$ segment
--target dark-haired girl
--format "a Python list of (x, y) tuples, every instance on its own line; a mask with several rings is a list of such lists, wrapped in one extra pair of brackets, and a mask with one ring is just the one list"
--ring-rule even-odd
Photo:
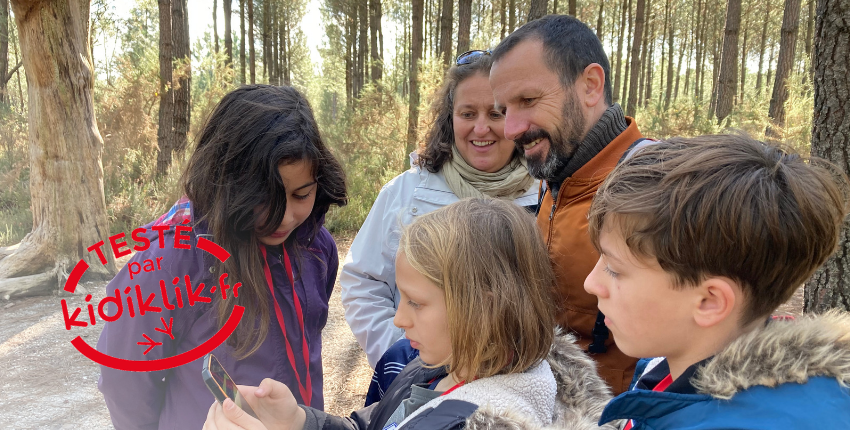
[[(236, 305), (243, 306), (245, 313), (232, 336), (212, 352), (228, 372), (240, 384), (257, 384), (270, 373), (290, 387), (299, 403), (323, 409), (321, 332), (327, 320), (329, 299), (334, 285), (338, 264), (337, 246), (322, 223), (330, 205), (343, 206), (347, 200), (343, 170), (323, 143), (307, 100), (292, 87), (256, 85), (241, 87), (226, 95), (208, 119), (182, 178), (183, 197), (167, 213), (145, 227), (151, 247), (137, 253), (106, 288), (107, 294), (138, 284), (143, 299), (154, 293), (151, 305), (163, 309), (159, 312), (136, 313), (106, 324), (98, 343), (98, 350), (114, 357), (135, 360), (151, 360), (174, 356), (201, 345), (219, 331)], [(172, 369), (154, 372), (127, 372), (103, 367), (99, 383), (116, 429), (178, 429), (201, 428), (213, 396), (203, 383), (201, 359)], [(162, 301), (161, 279), (170, 294), (176, 277), (186, 299), (184, 281), (188, 277), (194, 289), (205, 282), (201, 294), (209, 303), (198, 301), (192, 306), (174, 307), (176, 296), (169, 294), (170, 306)], [(232, 255), (223, 263), (195, 246), (201, 237), (213, 241)], [(190, 249), (175, 249), (175, 226), (191, 226), (188, 242)], [(159, 268), (130, 276), (128, 266), (150, 260), (159, 262)], [(221, 290), (211, 291), (226, 272), (227, 299)], [(143, 333), (160, 344), (145, 352)], [(161, 249), (156, 229), (164, 231)], [(118, 309), (111, 303), (108, 314), (113, 316)], [(171, 324), (171, 334), (166, 332), (163, 322)], [(239, 282), (238, 298), (233, 288)]]

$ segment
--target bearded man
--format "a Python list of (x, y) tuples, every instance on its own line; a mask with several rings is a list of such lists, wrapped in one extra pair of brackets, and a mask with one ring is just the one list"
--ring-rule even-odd
[(587, 213), (597, 189), (620, 160), (636, 148), (646, 144), (633, 118), (625, 117), (621, 107), (613, 102), (608, 59), (594, 31), (573, 17), (564, 15), (549, 15), (524, 25), (501, 42), (492, 53), (493, 59), (490, 80), (497, 106), (505, 115), (505, 134), (524, 152), (531, 175), (542, 180), (537, 221), (546, 241), (557, 278), (555, 298), (558, 305), (557, 323), (577, 335), (579, 344), (596, 360), (600, 374), (616, 395), (628, 389), (634, 372), (636, 360), (623, 354), (615, 345), (604, 324), (604, 317), (598, 310), (596, 297), (584, 291), (584, 280), (598, 262), (600, 256), (589, 240)]

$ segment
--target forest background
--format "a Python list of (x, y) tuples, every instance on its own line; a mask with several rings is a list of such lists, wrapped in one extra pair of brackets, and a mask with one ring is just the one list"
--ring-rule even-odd
[[(432, 119), (428, 112), (430, 100), (455, 56), (469, 49), (488, 49), (525, 22), (548, 13), (570, 13), (594, 28), (610, 58), (614, 100), (636, 119), (644, 135), (658, 138), (716, 133), (729, 128), (742, 130), (757, 138), (776, 138), (808, 154), (811, 140), (814, 97), (812, 60), (816, 17), (816, 0), (383, 0), (212, 0), (212, 9), (192, 10), (186, 0), (138, 0), (129, 5), (108, 0), (83, 1), (90, 7), (90, 34), (95, 118), (103, 143), (103, 186), (110, 233), (127, 232), (159, 216), (179, 198), (179, 177), (197, 134), (212, 109), (225, 93), (247, 82), (294, 86), (308, 96), (327, 144), (342, 161), (348, 176), (350, 204), (329, 214), (326, 226), (333, 232), (357, 231), (384, 183), (408, 168), (408, 154), (416, 149)], [(32, 229), (27, 81), (24, 73), (20, 35), (7, 0), (0, 0), (0, 221), (0, 247), (19, 243)], [(319, 10), (323, 36), (320, 47), (310, 47), (301, 24), (309, 7)], [(211, 12), (212, 22), (197, 39), (189, 38), (189, 15)], [(123, 16), (116, 15), (116, 5), (130, 12)]]

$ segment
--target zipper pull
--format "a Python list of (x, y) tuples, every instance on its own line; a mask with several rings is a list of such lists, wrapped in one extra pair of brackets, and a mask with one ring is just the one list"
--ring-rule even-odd
[(556, 205), (557, 204), (553, 203), (550, 214), (549, 221), (551, 222), (553, 218), (556, 206)]

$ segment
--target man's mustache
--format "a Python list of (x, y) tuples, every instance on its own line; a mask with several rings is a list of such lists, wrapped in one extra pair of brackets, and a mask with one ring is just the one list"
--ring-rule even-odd
[(530, 130), (517, 137), (514, 141), (517, 147), (521, 150), (523, 149), (523, 146), (536, 140), (541, 138), (545, 138), (551, 140), (550, 134), (542, 129), (537, 129), (533, 130)]

